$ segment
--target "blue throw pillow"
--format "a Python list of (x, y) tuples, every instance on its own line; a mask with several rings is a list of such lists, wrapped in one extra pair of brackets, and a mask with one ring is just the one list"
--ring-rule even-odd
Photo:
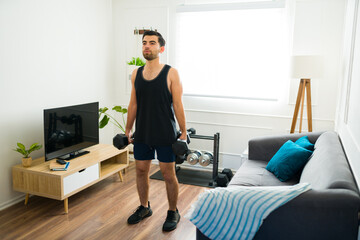
[(304, 167), (312, 153), (312, 152), (296, 144), (289, 139), (277, 152), (271, 159), (267, 165), (266, 169), (274, 174), (280, 181), (284, 182), (292, 178), (298, 171)]
[(308, 136), (305, 136), (300, 138), (294, 143), (308, 150), (313, 151), (314, 149), (314, 144), (313, 144), (309, 141)]

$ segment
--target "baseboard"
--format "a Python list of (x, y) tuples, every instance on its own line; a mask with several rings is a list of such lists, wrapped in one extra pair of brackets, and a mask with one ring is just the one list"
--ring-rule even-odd
[(8, 201), (4, 203), (0, 204), (0, 211), (5, 209), (22, 201), (24, 201), (25, 197), (25, 194), (23, 194), (19, 195), (19, 196)]

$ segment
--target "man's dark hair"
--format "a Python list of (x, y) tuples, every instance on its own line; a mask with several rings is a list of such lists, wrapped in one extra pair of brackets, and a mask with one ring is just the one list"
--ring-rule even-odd
[(160, 47), (161, 47), (165, 46), (165, 42), (166, 43), (164, 39), (160, 33), (156, 31), (148, 30), (150, 31), (145, 31), (143, 34), (142, 40), (143, 38), (144, 40), (144, 37), (148, 35), (149, 36), (156, 36), (158, 37), (158, 41), (160, 45)]

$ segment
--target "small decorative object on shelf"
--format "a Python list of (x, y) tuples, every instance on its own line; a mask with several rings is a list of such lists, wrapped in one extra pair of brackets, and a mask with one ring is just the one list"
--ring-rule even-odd
[(17, 143), (17, 147), (18, 146), (14, 151), (16, 151), (23, 155), (22, 162), (23, 167), (30, 167), (32, 162), (32, 158), (29, 156), (32, 151), (38, 150), (42, 148), (42, 145), (41, 145), (37, 143), (32, 144), (28, 150), (26, 150), (25, 146), (21, 143)]
[(153, 29), (151, 26), (150, 29), (144, 29), (146, 28), (140, 29), (135, 28), (134, 31), (134, 35), (142, 35), (145, 33), (143, 32), (149, 31), (153, 31), (157, 32), (157, 29)]
[(70, 162), (66, 162), (66, 164), (62, 165), (56, 162), (51, 162), (49, 165), (50, 170), (55, 171), (67, 171), (68, 168), (70, 164)]

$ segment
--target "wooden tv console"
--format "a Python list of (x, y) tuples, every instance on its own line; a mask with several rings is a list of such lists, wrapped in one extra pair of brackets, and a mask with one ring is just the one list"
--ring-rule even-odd
[(129, 152), (127, 148), (120, 150), (111, 145), (103, 144), (98, 144), (86, 149), (90, 153), (71, 160), (67, 171), (51, 171), (49, 167), (49, 163), (56, 161), (55, 159), (46, 162), (44, 157), (33, 160), (32, 165), (26, 169), (21, 164), (12, 167), (13, 185), (14, 190), (26, 193), (25, 204), (28, 202), (29, 194), (41, 196), (58, 200), (64, 200), (64, 208), (66, 213), (68, 213), (68, 198), (78, 192), (106, 178), (115, 173), (118, 173), (121, 181), (123, 181), (121, 171), (128, 167), (129, 163)]

